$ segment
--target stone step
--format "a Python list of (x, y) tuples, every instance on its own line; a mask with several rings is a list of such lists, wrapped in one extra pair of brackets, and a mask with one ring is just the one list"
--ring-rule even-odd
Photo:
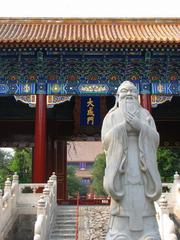
[(67, 230), (63, 229), (53, 229), (52, 234), (66, 234), (66, 233), (70, 234), (74, 234), (76, 230), (75, 227), (73, 230), (72, 228)]
[(67, 219), (67, 217), (71, 218), (75, 218), (76, 216), (76, 214), (61, 214), (63, 215), (58, 215), (57, 214), (56, 219), (60, 219), (66, 217)]
[(67, 215), (69, 214), (66, 215), (64, 214), (61, 215), (57, 215), (56, 218), (56, 219), (69, 218), (76, 218), (76, 215), (72, 214)]
[(66, 209), (62, 208), (64, 209), (59, 208), (58, 207), (57, 212), (75, 212), (77, 208), (70, 209)]
[(54, 229), (58, 229), (58, 228), (60, 229), (64, 229), (69, 230), (67, 229), (75, 228), (75, 224), (71, 225), (67, 225), (62, 223), (63, 224), (57, 224), (55, 223), (52, 230)]
[(75, 239), (74, 235), (73, 237), (62, 237), (56, 236), (58, 237), (54, 237), (49, 240), (65, 240), (63, 239), (70, 240), (75, 240)]
[(73, 240), (75, 239), (76, 225), (76, 207), (63, 206), (64, 207), (60, 206), (62, 207), (58, 207), (57, 212), (56, 210), (57, 214), (54, 224), (54, 225), (51, 232), (49, 240), (62, 240), (60, 239), (67, 240)]
[(68, 218), (63, 218), (65, 219), (61, 219), (55, 220), (55, 222), (60, 223), (70, 223), (74, 224), (76, 221), (76, 219), (72, 219), (72, 220)]
[(76, 221), (76, 217), (69, 217), (65, 216), (63, 217), (58, 217), (54, 220), (56, 221), (60, 221), (61, 222), (62, 221), (66, 222), (67, 221), (75, 222)]
[(63, 239), (70, 240), (74, 240), (75, 239), (74, 235), (73, 237), (58, 237), (60, 236), (51, 238), (51, 240), (65, 240)]
[(73, 212), (69, 213), (64, 213), (66, 212), (62, 213), (64, 212), (60, 213), (57, 213), (57, 217), (60, 216), (76, 216), (76, 212), (72, 213)]
[(76, 211), (76, 207), (72, 208), (59, 208), (61, 207), (57, 208), (57, 211), (61, 211), (59, 212), (65, 211), (63, 212), (68, 211), (66, 212), (72, 211)]
[(62, 236), (55, 236), (49, 239), (52, 240), (65, 240), (63, 239), (70, 240), (75, 240), (75, 236), (71, 236), (73, 237), (69, 236), (69, 238), (67, 235), (66, 237)]
[(77, 229), (73, 226), (74, 227), (71, 226), (67, 228), (68, 227), (63, 227), (62, 225), (60, 229), (57, 225), (57, 227), (54, 227), (52, 231), (53, 232), (59, 231), (63, 232), (61, 231), (66, 232), (73, 232)]
[(63, 222), (56, 222), (54, 223), (54, 227), (59, 226), (57, 227), (65, 226), (63, 227), (67, 226), (65, 227), (74, 226), (76, 225), (76, 222), (74, 222), (72, 223), (71, 221), (67, 222), (61, 221)]
[(70, 240), (74, 240), (75, 239), (74, 235), (73, 237), (63, 237), (55, 236), (57, 237), (53, 237), (49, 240), (65, 240), (63, 239)]
[(62, 222), (66, 223), (70, 223), (74, 224), (76, 221), (76, 219), (64, 218), (60, 219), (56, 219), (55, 222), (60, 223), (64, 223)]
[(71, 225), (59, 224), (54, 224), (53, 230), (54, 229), (67, 229), (65, 230), (71, 229), (75, 229), (75, 225)]
[(50, 239), (50, 240), (57, 239), (73, 239), (74, 240), (75, 238), (75, 232), (74, 234), (68, 233), (70, 234), (66, 233), (63, 234), (64, 233), (62, 233), (60, 234), (51, 234)]
[(57, 227), (61, 226), (66, 227), (75, 226), (76, 224), (75, 220), (74, 222), (73, 222), (69, 220), (69, 222), (65, 221), (67, 222), (63, 221), (59, 222), (56, 221), (54, 224), (54, 227), (59, 226)]

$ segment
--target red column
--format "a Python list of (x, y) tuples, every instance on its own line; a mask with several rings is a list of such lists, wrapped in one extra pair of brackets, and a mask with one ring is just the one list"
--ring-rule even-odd
[(57, 201), (59, 204), (65, 202), (67, 199), (67, 145), (66, 141), (56, 140), (55, 142), (54, 149), (55, 153), (54, 156), (55, 166), (55, 170), (57, 177)]
[(140, 96), (140, 100), (142, 107), (146, 108), (150, 113), (152, 111), (151, 104), (151, 94), (141, 94)]
[(42, 183), (46, 181), (46, 95), (42, 94), (38, 94), (37, 96), (36, 94), (36, 104), (35, 123), (35, 140), (34, 145), (35, 143), (34, 150), (33, 169), (33, 174), (32, 178), (34, 183)]

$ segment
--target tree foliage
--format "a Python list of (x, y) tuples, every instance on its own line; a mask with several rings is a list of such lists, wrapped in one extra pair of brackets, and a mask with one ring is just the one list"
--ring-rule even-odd
[(14, 156), (12, 159), (9, 165), (9, 168), (12, 173), (17, 172), (17, 173), (19, 176), (19, 180), (21, 183), (25, 183), (33, 181), (32, 180), (32, 149), (30, 148), (17, 148), (16, 147)]
[(2, 188), (7, 177), (9, 176), (10, 172), (9, 168), (9, 164), (12, 159), (12, 155), (8, 152), (4, 151), (5, 150), (0, 149), (0, 189)]
[(32, 149), (30, 148), (17, 148), (16, 147), (14, 156), (10, 153), (2, 150), (1, 148), (0, 153), (0, 188), (3, 188), (6, 178), (12, 176), (16, 171), (19, 176), (19, 179), (20, 183), (24, 183), (31, 182), (32, 178)]
[(86, 195), (87, 191), (87, 187), (82, 184), (80, 179), (75, 175), (76, 169), (75, 167), (69, 166), (67, 168), (67, 179), (68, 195), (71, 196), (76, 196), (77, 192), (79, 192), (81, 196), (82, 195)]
[(162, 182), (172, 182), (175, 171), (180, 171), (180, 152), (178, 148), (170, 148), (160, 147), (157, 152), (157, 154), (158, 166), (161, 177)]
[(103, 196), (107, 195), (104, 190), (103, 187), (103, 179), (105, 167), (106, 164), (105, 159), (105, 154), (103, 153), (101, 154), (100, 154), (96, 157), (95, 162), (93, 166), (92, 177), (93, 175), (92, 187), (94, 191), (97, 196)]

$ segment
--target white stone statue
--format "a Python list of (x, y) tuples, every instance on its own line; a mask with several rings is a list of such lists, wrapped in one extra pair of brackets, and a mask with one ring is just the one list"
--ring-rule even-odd
[(104, 189), (111, 197), (111, 217), (109, 225), (109, 229), (106, 240), (160, 240), (160, 236), (156, 219), (156, 214), (154, 205), (154, 201), (158, 199), (161, 195), (161, 181), (157, 166), (156, 153), (159, 143), (159, 134), (157, 133), (154, 121), (150, 113), (145, 109), (141, 107), (138, 101), (138, 91), (134, 84), (128, 81), (124, 81), (119, 87), (117, 93), (115, 106), (108, 112), (104, 119), (102, 129), (102, 142), (106, 157), (106, 166), (104, 178)]

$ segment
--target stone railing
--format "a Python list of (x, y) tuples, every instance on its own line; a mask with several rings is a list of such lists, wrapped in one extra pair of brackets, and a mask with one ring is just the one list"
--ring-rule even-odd
[(13, 175), (13, 179), (12, 183), (8, 177), (6, 181), (5, 180), (4, 195), (1, 189), (0, 192), (0, 239), (4, 239), (4, 235), (5, 236), (12, 225), (16, 217), (17, 208), (17, 204), (18, 190), (18, 176), (19, 175), (15, 174)]
[(56, 187), (57, 189), (56, 182), (56, 176), (54, 173), (50, 178), (45, 187), (43, 191), (43, 195), (41, 195), (39, 202), (38, 200), (37, 209), (37, 219), (35, 224), (34, 233), (34, 240), (47, 240), (50, 232), (51, 227), (54, 221), (55, 215), (55, 210), (57, 205), (56, 192)]
[[(43, 183), (19, 184), (19, 179), (18, 174), (14, 173), (12, 183), (8, 177), (5, 183), (4, 191), (0, 190), (0, 240), (3, 240), (11, 228), (13, 224), (16, 219), (17, 215), (22, 214), (35, 214), (36, 212), (37, 203), (43, 191), (44, 201), (47, 197), (50, 203), (46, 204), (48, 215), (52, 221), (52, 214), (53, 214), (52, 210), (52, 206), (56, 206), (56, 176), (54, 172), (47, 184)], [(48, 220), (49, 222), (49, 217)]]
[(180, 175), (176, 172), (174, 176), (174, 180), (173, 185), (171, 190), (172, 196), (172, 203), (171, 203), (173, 206), (173, 212), (175, 216), (179, 219), (180, 219)]
[(157, 219), (160, 233), (161, 237), (161, 240), (177, 240), (177, 237), (175, 231), (175, 227), (174, 222), (170, 219), (169, 215), (170, 211), (169, 213), (168, 203), (166, 198), (164, 194), (162, 194), (162, 195), (158, 202), (155, 202), (155, 206), (157, 215)]
[(174, 176), (174, 180), (173, 183), (163, 183), (163, 188), (166, 188), (166, 191), (163, 191), (164, 196), (165, 195), (168, 205), (168, 206), (170, 213), (174, 214), (179, 220), (180, 218), (180, 175), (176, 172)]
[(176, 172), (174, 176), (174, 178), (173, 183), (163, 183), (162, 185), (163, 189), (163, 193), (159, 201), (155, 202), (155, 205), (157, 214), (157, 218), (160, 232), (162, 240), (177, 240), (177, 237), (175, 231), (175, 227), (174, 222), (170, 219), (170, 214), (172, 214), (178, 218), (176, 219), (180, 219), (180, 177), (178, 173)]

